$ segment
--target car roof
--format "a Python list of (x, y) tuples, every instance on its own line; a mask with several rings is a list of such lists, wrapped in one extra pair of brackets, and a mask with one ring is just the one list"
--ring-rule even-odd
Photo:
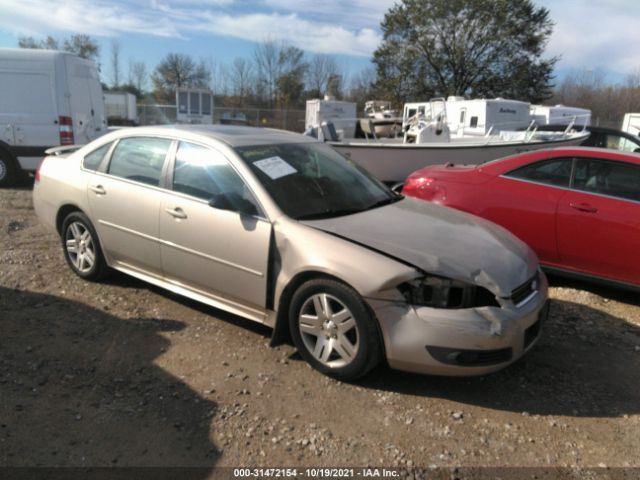
[(135, 127), (117, 130), (123, 135), (130, 136), (134, 134), (145, 135), (170, 135), (179, 137), (182, 133), (191, 138), (195, 135), (212, 139), (225, 143), (232, 147), (238, 147), (256, 145), (292, 143), (312, 143), (318, 141), (303, 134), (268, 128), (230, 125), (185, 125), (177, 124), (148, 127)]
[(620, 160), (627, 161), (631, 163), (635, 163), (640, 164), (640, 154), (631, 152), (624, 152), (612, 149), (593, 147), (574, 146), (572, 147), (558, 147), (547, 149), (537, 150), (532, 152), (528, 152), (523, 155), (538, 154), (542, 156), (546, 153), (550, 153), (554, 156), (573, 155), (585, 155), (591, 157), (597, 157), (605, 159)]
[(498, 159), (477, 165), (476, 169), (479, 171), (494, 174), (499, 174), (506, 169), (514, 168), (538, 161), (560, 157), (591, 157), (609, 160), (616, 160), (630, 163), (640, 165), (640, 154), (623, 152), (611, 149), (593, 147), (571, 146), (566, 147), (560, 147), (541, 149), (521, 153)]

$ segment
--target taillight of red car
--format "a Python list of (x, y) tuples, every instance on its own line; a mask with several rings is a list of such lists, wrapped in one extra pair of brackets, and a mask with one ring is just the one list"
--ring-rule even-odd
[(405, 195), (411, 196), (430, 201), (433, 200), (440, 190), (436, 184), (436, 179), (430, 177), (418, 176), (409, 176), (406, 180), (403, 187), (402, 192)]

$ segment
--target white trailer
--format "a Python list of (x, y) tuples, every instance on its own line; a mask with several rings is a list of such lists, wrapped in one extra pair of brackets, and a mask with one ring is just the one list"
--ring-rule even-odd
[(105, 105), (107, 118), (109, 125), (138, 125), (139, 121), (137, 111), (137, 99), (135, 95), (128, 92), (116, 91), (104, 92)]
[(531, 116), (537, 125), (568, 125), (573, 122), (573, 126), (580, 127), (590, 126), (591, 120), (591, 110), (582, 108), (566, 106), (559, 104), (554, 106), (536, 105), (531, 105)]
[(530, 104), (525, 102), (500, 98), (492, 99), (480, 99), (466, 100), (460, 97), (449, 97), (446, 103), (447, 123), (450, 129), (451, 134), (459, 136), (485, 135), (489, 133), (496, 134), (502, 131), (512, 131), (527, 128), (531, 122), (529, 110)]
[(640, 136), (640, 113), (626, 113), (624, 117), (621, 130), (635, 136)]
[(403, 116), (403, 129), (407, 129), (410, 118), (417, 114), (422, 115), (430, 119), (445, 121), (452, 136), (481, 136), (491, 133), (495, 134), (505, 130), (510, 131), (527, 128), (531, 122), (530, 111), (529, 113), (530, 103), (499, 98), (493, 99), (477, 99), (467, 100), (462, 97), (449, 96), (446, 100), (442, 98), (433, 99), (428, 102), (407, 103), (404, 107)]
[(37, 168), (47, 148), (56, 146), (87, 143), (106, 132), (107, 128), (103, 95), (97, 68), (93, 62), (66, 52), (47, 50), (15, 49), (0, 49), (0, 186), (11, 185), (23, 171), (32, 171)]
[(177, 88), (176, 93), (177, 117), (177, 123), (200, 124), (213, 124), (213, 92), (207, 89), (189, 88)]
[(318, 129), (323, 122), (328, 121), (333, 123), (340, 138), (354, 138), (357, 120), (356, 103), (352, 102), (341, 101), (326, 99), (319, 99), (307, 100), (306, 105), (306, 109), (305, 130), (317, 128)]

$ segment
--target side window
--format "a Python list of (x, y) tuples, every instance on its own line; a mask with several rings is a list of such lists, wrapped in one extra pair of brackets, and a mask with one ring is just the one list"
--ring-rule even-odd
[(579, 190), (607, 195), (630, 200), (640, 201), (640, 166), (618, 162), (599, 159), (583, 159), (577, 159), (576, 165), (576, 169), (573, 187)]
[(159, 185), (161, 175), (166, 156), (172, 141), (168, 139), (149, 137), (133, 137), (120, 140), (112, 155), (108, 170), (109, 174), (119, 177), (155, 186)]
[(100, 164), (109, 150), (113, 143), (111, 142), (102, 146), (90, 153), (85, 156), (83, 162), (83, 167), (88, 170), (97, 170)]
[(470, 127), (475, 128), (478, 126), (478, 117), (476, 116), (472, 116), (470, 120)]
[(621, 137), (618, 146), (618, 150), (625, 152), (640, 152), (640, 142)]
[(248, 211), (244, 202), (252, 204), (258, 212), (258, 204), (242, 179), (221, 153), (206, 147), (185, 142), (180, 142), (176, 155), (173, 176), (173, 190), (204, 200), (209, 201), (219, 195), (223, 195), (235, 206), (238, 211)]
[(558, 186), (564, 186), (568, 187), (570, 182), (572, 163), (572, 158), (560, 158), (542, 161), (527, 165), (507, 173), (506, 176), (523, 179), (546, 184)]

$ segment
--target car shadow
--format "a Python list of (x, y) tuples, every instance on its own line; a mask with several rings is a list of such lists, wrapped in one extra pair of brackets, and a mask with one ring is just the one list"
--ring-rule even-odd
[(113, 270), (101, 283), (125, 288), (144, 289), (206, 315), (212, 316), (217, 320), (221, 320), (238, 327), (246, 329), (270, 339), (272, 332), (271, 328), (256, 322), (189, 298), (172, 292), (164, 288), (158, 287), (121, 272)]
[(609, 286), (583, 280), (575, 279), (558, 275), (547, 273), (547, 277), (551, 286), (556, 287), (569, 288), (587, 291), (607, 299), (640, 306), (640, 296), (638, 291), (634, 291), (617, 287)]
[(615, 417), (640, 413), (640, 328), (624, 320), (581, 304), (552, 299), (550, 315), (537, 344), (518, 362), (497, 373), (479, 377), (447, 377), (427, 376), (398, 372), (382, 367), (372, 372), (360, 382), (361, 386), (372, 389), (426, 397), (435, 397), (495, 410), (502, 410), (534, 415), (555, 415), (575, 417)]
[(189, 470), (189, 478), (207, 478), (222, 452), (210, 440), (211, 419), (215, 414), (218, 406), (154, 363), (172, 345), (161, 333), (181, 330), (186, 326), (179, 321), (150, 318), (123, 319), (74, 301), (54, 296), (0, 287), (0, 439), (0, 465), (7, 467), (110, 467), (118, 466), (195, 467)]

